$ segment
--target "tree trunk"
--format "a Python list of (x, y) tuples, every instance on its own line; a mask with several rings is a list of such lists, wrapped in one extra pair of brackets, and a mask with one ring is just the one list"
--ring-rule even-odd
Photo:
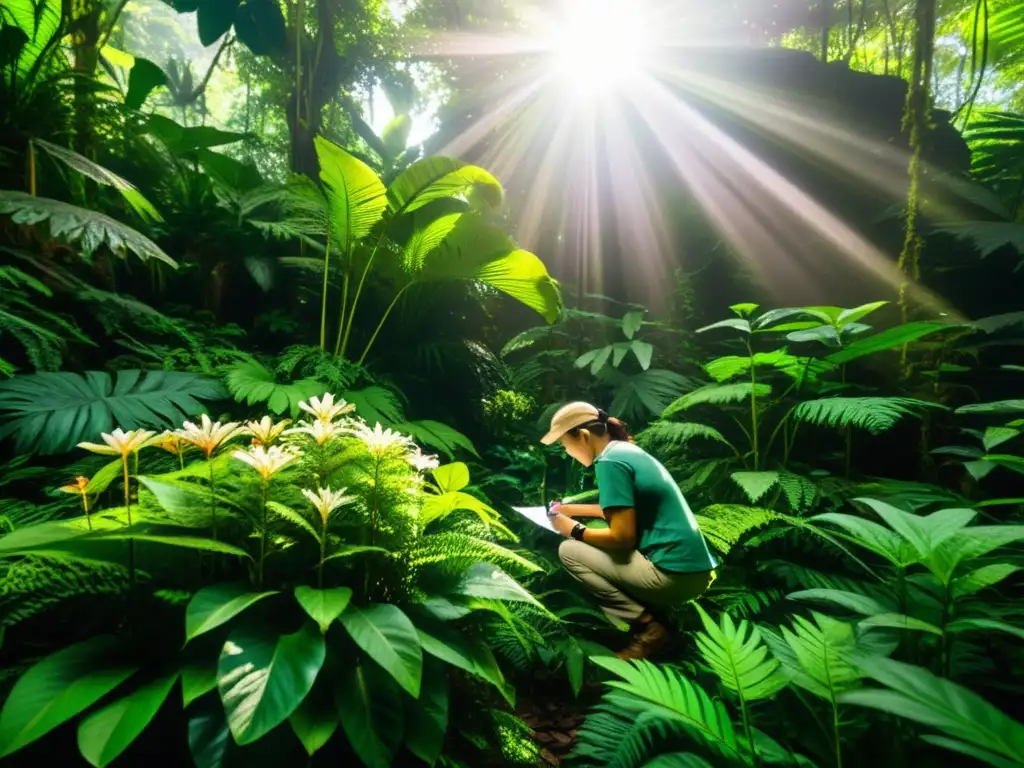
[(828, 59), (829, 42), (831, 26), (831, 20), (834, 0), (822, 0), (821, 11), (822, 15), (821, 26), (821, 59), (823, 63), (827, 63)]

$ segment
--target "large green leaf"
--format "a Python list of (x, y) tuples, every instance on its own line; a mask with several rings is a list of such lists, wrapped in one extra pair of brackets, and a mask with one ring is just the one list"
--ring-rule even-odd
[(226, 396), (223, 387), (216, 381), (193, 373), (166, 371), (121, 370), (113, 377), (106, 372), (92, 371), (80, 374), (66, 372), (19, 375), (0, 383), (0, 438), (13, 435), (17, 452), (52, 454), (70, 451), (80, 442), (97, 440), (102, 432), (112, 432), (115, 426), (128, 430), (139, 428), (176, 428), (187, 418), (206, 412), (199, 400), (215, 400)]
[(771, 386), (766, 384), (757, 384), (756, 388), (748, 381), (728, 384), (712, 384), (706, 385), (684, 395), (664, 409), (661, 418), (668, 418), (682, 411), (697, 405), (706, 404), (721, 405), (749, 400), (753, 394), (759, 398), (768, 397), (771, 393)]
[(249, 591), (237, 584), (217, 584), (200, 590), (191, 599), (186, 609), (186, 642), (219, 626), (232, 619), (260, 600), (277, 592), (271, 591), (259, 593)]
[(149, 222), (163, 220), (158, 212), (136, 187), (123, 178), (74, 151), (37, 138), (32, 140), (32, 144), (42, 149), (53, 158), (58, 160), (77, 172), (101, 185), (112, 187), (120, 193), (124, 199), (142, 219)]
[(210, 46), (225, 34), (232, 26), (240, 0), (198, 0), (197, 26), (200, 41), (203, 46)]
[(508, 701), (510, 705), (514, 705), (514, 690), (505, 679), (489, 646), (485, 643), (458, 629), (426, 616), (417, 616), (416, 627), (419, 640), (425, 652), (451, 665), (466, 671), (494, 685)]
[(481, 562), (471, 567), (457, 584), (451, 590), (450, 594), (503, 601), (526, 602), (542, 610), (546, 610), (536, 597), (500, 568), (490, 563)]
[(850, 426), (866, 430), (872, 434), (877, 434), (892, 428), (902, 417), (909, 416), (919, 418), (922, 411), (927, 408), (945, 408), (941, 404), (918, 399), (898, 397), (833, 397), (805, 401), (799, 404), (793, 412), (793, 417), (797, 420), (830, 427), (845, 427)]
[(446, 198), (467, 197), (473, 200), (480, 199), (491, 207), (499, 207), (503, 198), (503, 190), (497, 179), (484, 169), (445, 157), (435, 156), (425, 158), (415, 163), (398, 176), (387, 190), (388, 203), (391, 210), (397, 214), (411, 213), (433, 201)]
[(311, 689), (324, 661), (326, 650), (323, 636), (312, 623), (307, 623), (295, 633), (284, 635), (273, 633), (265, 627), (240, 627), (231, 633), (223, 648), (218, 665), (218, 686), (230, 728), (236, 742), (242, 746), (256, 741), (285, 720), (294, 712)]
[(778, 661), (771, 657), (757, 627), (742, 619), (737, 626), (726, 612), (722, 612), (719, 623), (715, 623), (707, 613), (697, 605), (705, 631), (696, 635), (697, 646), (705, 661), (727, 689), (737, 694), (745, 701), (752, 701), (771, 697), (786, 685), (786, 679), (780, 674)]
[(532, 253), (518, 248), (509, 236), (497, 229), (488, 225), (478, 216), (466, 214), (461, 217), (442, 243), (427, 256), (420, 270), (412, 278), (413, 282), (432, 282), (464, 279), (479, 281), (512, 297), (539, 313), (549, 322), (554, 322), (560, 314), (562, 305), (560, 292), (540, 259)]
[(98, 701), (130, 676), (135, 670), (124, 658), (124, 648), (115, 637), (103, 635), (68, 647), (46, 657), (32, 666), (16, 682), (0, 713), (0, 757), (5, 757), (38, 739)]
[(351, 605), (340, 617), (340, 621), (356, 644), (372, 659), (394, 677), (399, 684), (415, 698), (419, 695), (423, 663), (421, 647), (414, 625), (401, 609), (392, 604), (375, 604), (365, 607)]
[(156, 715), (179, 676), (175, 673), (157, 679), (141, 687), (133, 693), (118, 700), (89, 715), (78, 725), (78, 749), (89, 763), (97, 768), (103, 768), (114, 760), (137, 738)]
[(404, 731), (404, 724), (402, 692), (392, 677), (371, 661), (348, 664), (342, 671), (335, 692), (335, 701), (343, 729), (356, 755), (367, 768), (389, 768), (402, 742)]
[(449, 686), (445, 667), (436, 661), (425, 665), (421, 692), (419, 698), (408, 703), (405, 718), (405, 743), (408, 750), (430, 766), (435, 764), (442, 750), (449, 719)]
[(51, 55), (63, 56), (59, 46), (48, 46), (52, 39), (60, 28), (62, 19), (62, 6), (60, 0), (5, 0), (0, 9), (0, 16), (4, 23), (0, 24), (0, 28), (10, 26), (21, 30), (25, 36), (25, 41), (18, 54), (16, 78), (19, 84), (27, 84), (34, 70), (39, 71), (39, 56), (47, 49)]
[(868, 498), (858, 498), (853, 501), (865, 504), (875, 511), (888, 525), (913, 546), (922, 561), (926, 560), (943, 542), (960, 532), (977, 516), (977, 511), (970, 509), (945, 509), (921, 516), (906, 512), (882, 501)]
[(172, 155), (179, 156), (186, 155), (204, 149), (240, 142), (246, 138), (245, 134), (224, 131), (208, 125), (192, 126), (184, 126), (162, 115), (154, 113), (149, 115), (145, 128), (146, 132), (158, 138)]
[(110, 517), (120, 511), (123, 516), (123, 508), (105, 509), (105, 518), (93, 517), (93, 531), (87, 528), (83, 518), (45, 523), (24, 527), (0, 537), (0, 557), (19, 555), (42, 555), (75, 560), (120, 561), (124, 550), (111, 546), (113, 542), (122, 542), (128, 539), (248, 557), (244, 550), (225, 542), (190, 535), (191, 529), (148, 523), (138, 523), (129, 527), (114, 521)]
[(897, 326), (852, 343), (826, 358), (831, 362), (837, 364), (843, 364), (867, 355), (908, 344), (925, 336), (954, 327), (947, 323), (924, 321), (918, 321)]
[(149, 238), (132, 228), (104, 214), (60, 201), (11, 190), (0, 190), (0, 214), (8, 214), (15, 224), (33, 225), (46, 223), (50, 236), (79, 246), (84, 253), (89, 254), (105, 247), (117, 256), (123, 258), (130, 252), (143, 261), (154, 259), (177, 269), (177, 263)]
[(367, 235), (380, 220), (387, 205), (386, 190), (376, 173), (368, 166), (332, 142), (318, 136), (315, 141), (317, 155), (320, 163), (320, 177), (326, 189), (334, 248), (342, 254), (350, 253), (356, 242)]
[(316, 589), (302, 585), (295, 588), (295, 595), (296, 599), (309, 616), (317, 623), (324, 635), (330, 626), (345, 610), (348, 606), (352, 596), (352, 590), (347, 587), (339, 587), (328, 589)]
[(924, 668), (884, 658), (864, 658), (856, 662), (863, 673), (882, 684), (887, 689), (864, 689), (847, 693), (840, 698), (843, 703), (867, 707), (909, 719), (940, 731), (944, 736), (922, 736), (926, 741), (972, 757), (999, 768), (1024, 764), (1024, 725), (1012, 719), (971, 691), (950, 681), (937, 677)]
[(330, 682), (325, 672), (318, 678), (311, 691), (289, 718), (290, 725), (310, 756), (316, 752), (328, 742), (339, 725), (339, 718)]
[(155, 63), (145, 58), (136, 57), (129, 76), (128, 88), (125, 97), (125, 106), (130, 109), (137, 110), (141, 109), (148, 97), (156, 88), (167, 85), (168, 81), (166, 73)]

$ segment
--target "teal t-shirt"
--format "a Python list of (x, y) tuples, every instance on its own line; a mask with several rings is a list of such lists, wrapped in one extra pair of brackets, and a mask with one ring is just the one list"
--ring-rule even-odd
[(677, 484), (659, 461), (635, 444), (614, 440), (595, 460), (600, 506), (604, 509), (630, 507), (635, 508), (639, 551), (661, 570), (678, 573), (705, 572), (717, 567), (719, 562), (710, 551), (694, 516)]

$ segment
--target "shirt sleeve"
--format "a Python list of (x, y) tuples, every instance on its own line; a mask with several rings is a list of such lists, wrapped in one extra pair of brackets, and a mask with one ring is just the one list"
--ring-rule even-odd
[(635, 507), (634, 481), (633, 472), (629, 466), (621, 462), (607, 460), (598, 462), (595, 466), (599, 495), (599, 504), (602, 509), (629, 507)]

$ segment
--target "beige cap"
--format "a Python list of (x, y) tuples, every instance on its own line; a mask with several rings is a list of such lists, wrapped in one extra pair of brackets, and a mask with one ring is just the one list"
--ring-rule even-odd
[(586, 402), (576, 401), (568, 404), (559, 409), (552, 417), (548, 433), (541, 439), (541, 443), (548, 445), (555, 443), (563, 436), (572, 429), (587, 423), (595, 421), (599, 418), (598, 408)]

